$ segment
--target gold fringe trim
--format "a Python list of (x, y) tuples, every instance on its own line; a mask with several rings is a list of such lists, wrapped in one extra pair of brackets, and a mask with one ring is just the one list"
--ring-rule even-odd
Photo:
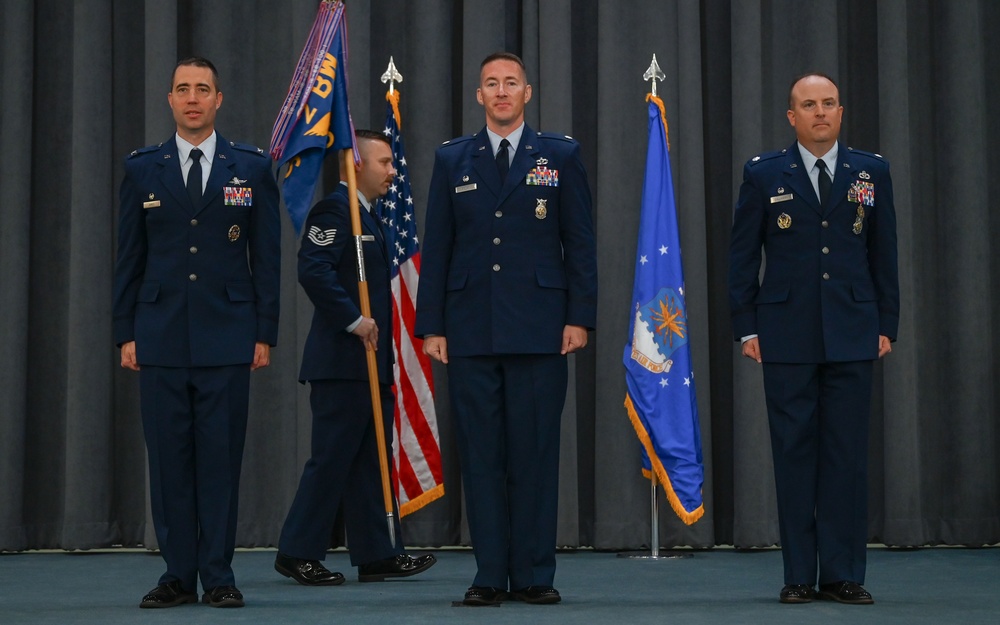
[[(645, 449), (658, 479), (663, 486), (667, 499), (676, 515), (687, 525), (691, 525), (703, 517), (704, 511), (704, 503), (690, 513), (685, 509), (673, 488), (672, 483), (664, 467), (655, 452), (650, 438), (636, 412), (630, 396), (626, 394), (624, 405), (637, 435)], [(643, 468), (643, 472), (646, 477), (651, 478), (650, 473)]]
[(444, 483), (442, 483), (427, 491), (416, 498), (409, 501), (399, 507), (400, 518), (404, 517), (423, 508), (428, 504), (442, 497), (445, 493)]

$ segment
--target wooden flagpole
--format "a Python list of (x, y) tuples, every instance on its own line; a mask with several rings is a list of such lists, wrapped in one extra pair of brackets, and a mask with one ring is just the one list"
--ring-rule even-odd
[[(387, 454), (377, 365), (375, 351), (366, 347), (367, 366), (371, 396), (385, 511), (391, 544), (396, 545), (394, 517), (394, 505)], [(340, 156), (346, 160), (346, 167), (352, 234), (355, 241), (357, 259), (359, 295), (361, 312), (364, 317), (372, 317), (369, 293), (365, 273), (361, 223), (358, 203), (356, 175), (354, 164), (354, 147), (343, 149)], [(388, 331), (386, 327), (380, 331)]]

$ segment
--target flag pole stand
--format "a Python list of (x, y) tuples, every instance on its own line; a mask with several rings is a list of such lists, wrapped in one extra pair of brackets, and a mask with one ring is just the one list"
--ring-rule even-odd
[(631, 551), (618, 553), (617, 557), (621, 558), (647, 560), (668, 560), (694, 557), (692, 553), (678, 550), (661, 550), (659, 544), (657, 493), (657, 479), (655, 471), (651, 471), (651, 534), (649, 551)]

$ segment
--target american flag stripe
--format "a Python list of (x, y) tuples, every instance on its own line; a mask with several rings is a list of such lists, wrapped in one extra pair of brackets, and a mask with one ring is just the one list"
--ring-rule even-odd
[(413, 203), (403, 146), (397, 123), (399, 90), (387, 94), (387, 108), (385, 133), (391, 140), (397, 175), (386, 196), (379, 201), (379, 209), (390, 250), (394, 255), (391, 286), (393, 305), (393, 348), (395, 356), (394, 379), (395, 394), (394, 483), (401, 518), (444, 495), (443, 473), (434, 399), (430, 359), (422, 351), (422, 342), (412, 336), (415, 314), (415, 297), (419, 279), (420, 258)]

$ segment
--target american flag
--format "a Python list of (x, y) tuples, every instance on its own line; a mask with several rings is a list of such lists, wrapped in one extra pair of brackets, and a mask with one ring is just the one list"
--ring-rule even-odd
[(444, 489), (439, 438), (434, 400), (430, 359), (422, 352), (422, 341), (413, 337), (416, 296), (419, 278), (420, 258), (414, 207), (402, 137), (399, 130), (399, 90), (392, 90), (386, 94), (387, 109), (384, 133), (392, 142), (396, 178), (378, 206), (390, 248), (395, 254), (392, 264), (391, 288), (393, 300), (394, 387), (396, 402), (394, 411), (395, 435), (393, 443), (394, 484), (401, 517), (417, 510), (444, 495)]

